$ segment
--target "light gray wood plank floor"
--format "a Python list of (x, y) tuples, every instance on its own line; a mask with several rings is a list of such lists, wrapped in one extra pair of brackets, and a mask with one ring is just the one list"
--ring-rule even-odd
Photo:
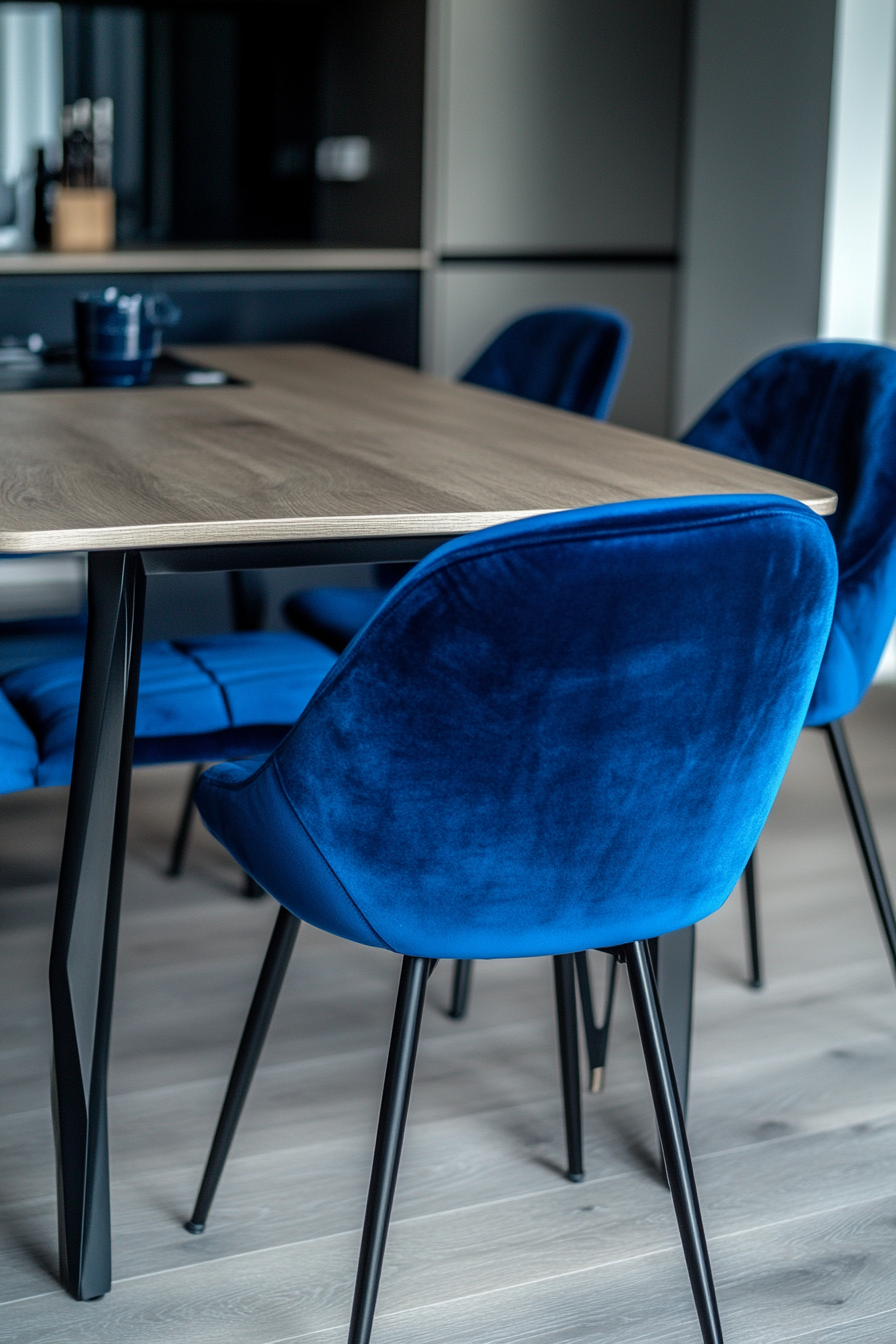
[[(55, 1205), (48, 1081), (49, 1042), (46, 965), (66, 798), (63, 789), (0, 798), (0, 1339), (11, 1344), (276, 1344), (307, 1339), (333, 1344), (344, 1338), (397, 971), (397, 958), (303, 929), (258, 1076), (207, 1233), (196, 1239), (184, 1231), (234, 1049), (274, 914), (272, 901), (243, 901), (234, 864), (197, 825), (185, 877), (172, 883), (161, 874), (187, 772), (156, 768), (135, 775), (110, 1086), (115, 1285), (102, 1302), (75, 1304), (56, 1285)], [(744, 987), (740, 894), (700, 928), (690, 1132), (728, 1344), (869, 1344), (896, 1339), (896, 995), (821, 734), (803, 735), (760, 847), (760, 869), (769, 985), (758, 995)], [(699, 1339), (670, 1202), (656, 1170), (652, 1115), (626, 988), (617, 1007), (605, 1093), (585, 1099), (588, 1180), (575, 1188), (562, 1180), (563, 1144), (548, 962), (478, 964), (469, 1019), (458, 1025), (445, 1017), (451, 967), (440, 967), (433, 979), (375, 1334), (376, 1344), (572, 1344)], [(886, 861), (896, 875), (896, 688), (880, 687), (848, 724)]]

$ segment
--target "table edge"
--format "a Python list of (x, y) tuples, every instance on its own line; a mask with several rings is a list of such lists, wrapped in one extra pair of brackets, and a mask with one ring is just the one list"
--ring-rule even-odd
[[(17, 554), (60, 551), (149, 549), (163, 547), (263, 542), (365, 539), (434, 535), (459, 535), (551, 512), (565, 512), (540, 508), (527, 510), (330, 517), (233, 520), (112, 527), (79, 528), (45, 531), (0, 530), (0, 553)], [(803, 504), (821, 517), (835, 513), (838, 495), (827, 490), (813, 499), (798, 499), (791, 495), (780, 496)], [(595, 507), (611, 501), (595, 501)], [(674, 498), (664, 494), (651, 498)]]

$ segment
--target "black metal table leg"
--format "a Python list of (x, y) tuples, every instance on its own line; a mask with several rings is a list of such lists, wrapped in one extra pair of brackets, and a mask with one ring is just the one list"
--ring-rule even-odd
[(694, 967), (695, 961), (695, 930), (693, 925), (651, 941), (650, 947), (655, 969), (658, 996), (676, 1079), (683, 1115), (687, 1115), (691, 1045)]
[(228, 575), (232, 622), (234, 631), (252, 632), (263, 629), (266, 613), (266, 596), (263, 576), (259, 572), (247, 571), (231, 571)]
[(90, 554), (88, 572), (89, 617), (83, 681), (50, 965), (50, 988), (53, 1041), (53, 1106), (57, 1156), (57, 1182), (61, 1281), (73, 1296), (81, 1301), (102, 1296), (111, 1285), (110, 1213), (106, 1105), (106, 1079), (130, 787), (146, 579), (139, 553), (102, 552)]

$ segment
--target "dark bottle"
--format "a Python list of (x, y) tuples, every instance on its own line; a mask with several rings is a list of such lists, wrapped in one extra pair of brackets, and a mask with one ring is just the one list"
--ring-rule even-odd
[(48, 247), (51, 242), (51, 224), (54, 187), (60, 174), (47, 168), (45, 148), (39, 147), (37, 153), (35, 184), (33, 238), (38, 247)]

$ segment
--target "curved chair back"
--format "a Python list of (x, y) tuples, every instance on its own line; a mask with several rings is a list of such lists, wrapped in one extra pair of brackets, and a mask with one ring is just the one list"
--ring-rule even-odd
[(828, 522), (836, 545), (840, 570), (838, 596), (830, 639), (806, 722), (825, 725), (855, 709), (870, 684), (896, 616), (896, 351), (888, 347), (855, 342), (817, 342), (781, 349), (760, 360), (735, 381), (684, 436), (684, 442), (822, 484), (838, 492), (838, 509)]
[(629, 344), (629, 325), (617, 313), (592, 307), (568, 307), (542, 310), (522, 316), (500, 332), (461, 377), (461, 381), (601, 419), (608, 414), (620, 380)]
[(754, 496), (648, 501), (540, 516), (464, 537), (438, 549), (401, 582), (329, 674), (295, 727), (265, 764), (220, 765), (200, 782), (197, 800), (206, 824), (276, 899), (302, 917), (343, 936), (416, 956), (470, 958), (557, 954), (651, 937), (702, 919), (728, 897), (759, 834), (803, 721), (827, 636), (836, 585), (835, 552), (825, 523), (799, 503)]

